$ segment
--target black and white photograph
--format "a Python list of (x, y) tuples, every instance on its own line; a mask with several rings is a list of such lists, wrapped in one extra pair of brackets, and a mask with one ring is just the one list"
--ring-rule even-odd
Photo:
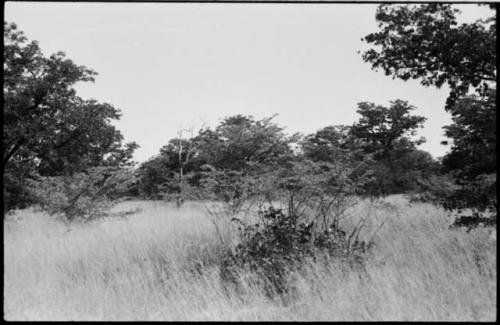
[(255, 1), (4, 1), (3, 126), (3, 316), (5, 321), (402, 321), (495, 322), (497, 318), (497, 191), (496, 133), (497, 53), (497, 2)]

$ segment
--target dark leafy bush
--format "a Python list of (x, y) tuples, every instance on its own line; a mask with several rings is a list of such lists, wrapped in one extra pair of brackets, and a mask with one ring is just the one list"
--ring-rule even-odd
[(450, 175), (434, 175), (426, 179), (422, 179), (419, 184), (422, 189), (420, 192), (410, 194), (409, 197), (410, 202), (423, 202), (436, 204), (441, 206), (446, 203), (446, 198), (450, 196), (455, 191), (459, 189), (459, 188)]
[(447, 209), (457, 209), (461, 214), (464, 209), (472, 209), (474, 212), (481, 213), (489, 212), (496, 215), (497, 196), (496, 198), (496, 173), (493, 174), (483, 174), (476, 177), (472, 180), (463, 181), (459, 179), (457, 182), (457, 189), (447, 196), (445, 201), (443, 202), (443, 206)]
[(338, 228), (334, 222), (329, 228), (322, 231), (315, 230), (314, 222), (300, 222), (298, 216), (288, 216), (280, 209), (270, 207), (266, 210), (260, 211), (258, 223), (247, 225), (235, 217), (234, 221), (239, 223), (241, 241), (233, 251), (229, 252), (224, 261), (222, 272), (225, 280), (236, 281), (235, 273), (242, 269), (248, 270), (257, 274), (262, 281), (267, 295), (271, 297), (286, 297), (290, 292), (289, 279), (292, 272), (300, 270), (307, 260), (315, 260), (321, 256), (339, 259), (354, 267), (363, 265), (364, 255), (370, 245), (357, 239), (355, 229), (350, 235)]
[(459, 216), (454, 222), (451, 227), (455, 228), (459, 228), (464, 227), (468, 232), (475, 228), (479, 226), (488, 227), (496, 226), (496, 219), (489, 217), (483, 217), (476, 212), (471, 216)]
[(457, 227), (465, 226), (470, 231), (471, 229), (481, 225), (486, 226), (496, 226), (497, 218), (496, 172), (493, 174), (485, 174), (477, 176), (471, 181), (467, 181), (459, 184), (459, 188), (446, 197), (443, 203), (444, 208), (448, 210), (457, 210), (457, 218), (452, 226)]
[(12, 170), (4, 174), (3, 181), (3, 203), (4, 207), (3, 211), (5, 216), (7, 212), (17, 208), (22, 209), (27, 207), (33, 203), (33, 199), (30, 194), (29, 187), (29, 180), (32, 176), (22, 170)]
[(452, 175), (444, 175), (434, 177), (424, 185), (425, 191), (411, 198), (412, 201), (417, 201), (430, 202), (442, 206), (445, 210), (456, 212), (456, 220), (451, 226), (455, 228), (465, 227), (468, 231), (480, 225), (487, 226), (496, 226), (497, 207), (496, 184), (496, 173), (491, 174), (483, 174), (470, 179), (455, 177)]
[[(247, 173), (240, 199), (247, 200), (257, 193), (257, 206), (259, 210), (256, 221), (249, 223), (238, 217), (233, 217), (233, 221), (238, 223), (240, 241), (236, 247), (228, 251), (222, 263), (221, 279), (239, 288), (239, 274), (243, 270), (257, 276), (260, 288), (264, 288), (267, 295), (271, 298), (290, 298), (293, 294), (291, 277), (305, 266), (308, 261), (329, 260), (334, 259), (344, 265), (352, 267), (364, 267), (365, 253), (371, 245), (357, 239), (364, 223), (360, 222), (348, 233), (341, 229), (339, 221), (348, 216), (347, 210), (357, 202), (356, 195), (365, 174), (353, 175), (354, 169), (341, 162), (315, 162), (310, 160), (294, 159), (270, 168), (255, 169), (256, 173), (251, 176)], [(222, 177), (220, 184), (227, 185), (229, 189), (239, 188)], [(232, 216), (239, 216), (232, 209)]]

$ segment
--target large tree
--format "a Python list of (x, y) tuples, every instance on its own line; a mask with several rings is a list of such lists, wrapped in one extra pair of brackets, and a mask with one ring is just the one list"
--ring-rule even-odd
[(112, 166), (121, 167), (129, 165), (132, 154), (137, 147), (135, 143), (122, 144), (123, 136), (110, 122), (120, 118), (120, 111), (109, 104), (100, 103), (95, 100), (85, 100), (77, 96), (74, 85), (79, 82), (93, 81), (96, 73), (86, 67), (77, 65), (61, 51), (48, 57), (43, 55), (36, 40), (29, 42), (22, 31), (18, 30), (16, 25), (4, 22), (4, 93), (3, 157), (2, 172), (4, 183), (4, 194), (11, 199), (7, 201), (12, 206), (21, 205), (22, 198), (11, 195), (16, 192), (23, 193), (24, 181), (31, 175), (53, 176), (68, 175), (96, 166)]
[(494, 16), (469, 23), (458, 24), (457, 17), (458, 11), (448, 4), (427, 4), (423, 5), (380, 5), (375, 16), (379, 26), (379, 31), (366, 36), (364, 40), (375, 47), (365, 52), (363, 56), (364, 60), (371, 63), (373, 68), (382, 68), (386, 74), (404, 80), (419, 79), (424, 86), (440, 87), (445, 83), (451, 88), (445, 109), (451, 112), (453, 124), (445, 127), (445, 134), (452, 139), (451, 151), (442, 159), (445, 170), (451, 172), (459, 189), (445, 197), (446, 205), (450, 208), (467, 208), (496, 211), (496, 35), (496, 21)]
[(197, 144), (199, 152), (199, 158), (205, 165), (199, 181), (203, 188), (215, 194), (216, 198), (221, 198), (238, 206), (242, 198), (248, 197), (258, 194), (263, 194), (266, 174), (281, 163), (293, 156), (292, 144), (298, 141), (298, 135), (286, 136), (282, 128), (272, 121), (273, 117), (257, 120), (252, 116), (238, 115), (227, 117), (213, 130), (208, 129), (202, 132), (194, 140)]
[(390, 107), (386, 107), (369, 102), (364, 102), (358, 103), (358, 112), (361, 116), (358, 122), (353, 125), (350, 132), (354, 137), (364, 140), (364, 148), (366, 153), (373, 153), (376, 157), (381, 159), (387, 157), (393, 150), (412, 150), (425, 141), (423, 138), (415, 139), (411, 138), (416, 135), (417, 128), (421, 128), (426, 119), (425, 117), (410, 114), (416, 108), (401, 99), (390, 102)]
[(455, 9), (449, 4), (433, 4), (401, 5), (385, 4), (378, 7), (375, 18), (378, 24), (379, 30), (364, 37), (364, 41), (374, 46), (363, 54), (363, 59), (372, 64), (372, 68), (376, 69), (381, 68), (388, 75), (405, 80), (412, 79), (419, 79), (424, 86), (434, 86), (439, 88), (446, 83), (451, 91), (445, 108), (450, 109), (457, 99), (467, 93), (471, 87), (481, 94), (491, 87), (492, 83), (496, 83), (496, 28), (495, 17), (470, 23), (457, 24), (457, 15), (460, 11)]
[(445, 135), (453, 140), (451, 151), (444, 157), (443, 164), (447, 171), (457, 172), (459, 176), (467, 178), (473, 178), (481, 174), (487, 174), (496, 173), (496, 90), (490, 90), (486, 96), (466, 96), (460, 99), (451, 109), (453, 124), (445, 127)]
[(366, 194), (373, 195), (383, 195), (417, 190), (420, 179), (427, 176), (434, 168), (434, 162), (431, 156), (427, 153), (417, 149), (418, 145), (424, 142), (425, 138), (415, 138), (417, 129), (421, 127), (426, 119), (421, 116), (410, 114), (416, 108), (404, 100), (395, 100), (387, 107), (368, 102), (362, 102), (358, 104), (358, 112), (361, 116), (358, 122), (353, 125), (350, 130), (350, 136), (358, 140), (365, 154), (369, 155), (373, 159), (367, 162), (367, 167), (370, 171), (373, 180), (365, 185)]
[(218, 169), (241, 171), (245, 170), (253, 164), (266, 165), (274, 164), (285, 156), (292, 154), (292, 150), (290, 145), (298, 140), (298, 136), (294, 135), (290, 137), (286, 136), (283, 132), (283, 128), (272, 122), (273, 117), (256, 120), (251, 116), (235, 115), (234, 116), (226, 117), (214, 130), (208, 129), (203, 130), (194, 140), (198, 149), (200, 159), (206, 163)]

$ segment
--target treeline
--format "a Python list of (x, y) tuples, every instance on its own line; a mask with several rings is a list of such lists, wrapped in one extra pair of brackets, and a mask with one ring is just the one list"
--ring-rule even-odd
[(263, 191), (259, 179), (269, 179), (271, 173), (276, 173), (290, 163), (300, 163), (336, 166), (340, 170), (347, 171), (352, 181), (362, 185), (357, 188), (358, 195), (378, 196), (399, 193), (413, 193), (422, 192), (424, 181), (441, 172), (440, 164), (432, 158), (430, 154), (416, 148), (424, 139), (413, 139), (417, 128), (421, 127), (426, 118), (410, 114), (414, 107), (404, 101), (396, 100), (386, 107), (364, 102), (358, 104), (358, 112), (361, 116), (360, 121), (351, 126), (341, 125), (323, 127), (315, 133), (303, 137), (299, 134), (288, 136), (283, 133), (283, 128), (272, 122), (272, 118), (257, 120), (251, 116), (238, 115), (227, 117), (214, 129), (204, 128), (191, 138), (175, 138), (160, 149), (160, 153), (138, 167), (137, 195), (145, 199), (158, 199), (162, 198), (183, 199), (211, 198), (231, 202)]
[(4, 187), (4, 211), (37, 203), (50, 212), (74, 216), (85, 214), (99, 215), (111, 200), (129, 195), (149, 199), (172, 199), (181, 204), (183, 199), (215, 199), (233, 203), (257, 196), (272, 200), (274, 196), (300, 189), (305, 190), (317, 198), (350, 195), (373, 197), (397, 193), (412, 193), (422, 200), (430, 200), (450, 209), (472, 209), (469, 216), (478, 218), (488, 212), (496, 221), (496, 17), (458, 25), (458, 11), (448, 4), (390, 5), (383, 4), (376, 11), (378, 30), (362, 39), (373, 47), (362, 54), (362, 59), (392, 78), (420, 80), (423, 86), (440, 87), (447, 85), (450, 91), (445, 108), (452, 116), (452, 124), (445, 127), (445, 133), (451, 142), (451, 150), (439, 162), (417, 147), (425, 140), (415, 136), (426, 118), (412, 114), (414, 107), (402, 100), (394, 100), (387, 107), (364, 101), (358, 104), (359, 120), (351, 126), (331, 125), (304, 137), (297, 134), (289, 136), (271, 118), (259, 119), (244, 115), (227, 116), (214, 128), (203, 128), (194, 134), (186, 129), (160, 149), (160, 153), (134, 169), (131, 159), (137, 143), (124, 144), (122, 134), (110, 124), (120, 118), (120, 111), (109, 104), (80, 98), (72, 87), (78, 82), (92, 81), (97, 73), (68, 59), (62, 52), (47, 57), (43, 56), (36, 41), (29, 42), (14, 24), (4, 23), (4, 159), (2, 167)]

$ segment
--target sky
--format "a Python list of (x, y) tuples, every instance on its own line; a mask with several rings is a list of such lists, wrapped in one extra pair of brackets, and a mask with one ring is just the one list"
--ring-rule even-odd
[[(418, 108), (412, 113), (428, 118), (418, 135), (428, 139), (419, 149), (428, 151), (435, 157), (443, 156), (449, 149), (439, 143), (445, 139), (442, 127), (451, 123), (450, 115), (443, 110), (449, 90), (446, 86), (440, 89), (423, 87), (418, 80), (401, 81), (372, 70), (358, 52), (369, 48), (360, 38), (378, 30), (375, 19), (376, 4), (256, 4), (192, 3), (95, 3), (5, 2), (5, 22), (15, 22), (30, 40), (38, 40), (45, 56), (62, 50), (76, 63), (94, 69), (98, 74), (95, 83), (80, 83), (75, 87), (82, 98), (109, 103), (122, 111), (121, 120), (113, 123), (123, 134), (126, 142), (135, 141), (141, 146), (134, 154), (135, 161), (142, 162), (159, 153), (159, 148), (176, 136), (179, 129), (194, 128), (195, 132), (202, 126), (214, 127), (225, 117), (236, 114), (251, 115), (258, 119), (278, 114), (274, 120), (289, 134), (297, 133), (310, 134), (325, 126), (341, 124), (351, 125), (358, 120), (357, 103), (367, 101), (386, 106), (393, 100), (402, 98)], [(472, 4), (456, 5), (462, 12), (461, 21), (465, 22), (492, 15), (490, 9)]]

